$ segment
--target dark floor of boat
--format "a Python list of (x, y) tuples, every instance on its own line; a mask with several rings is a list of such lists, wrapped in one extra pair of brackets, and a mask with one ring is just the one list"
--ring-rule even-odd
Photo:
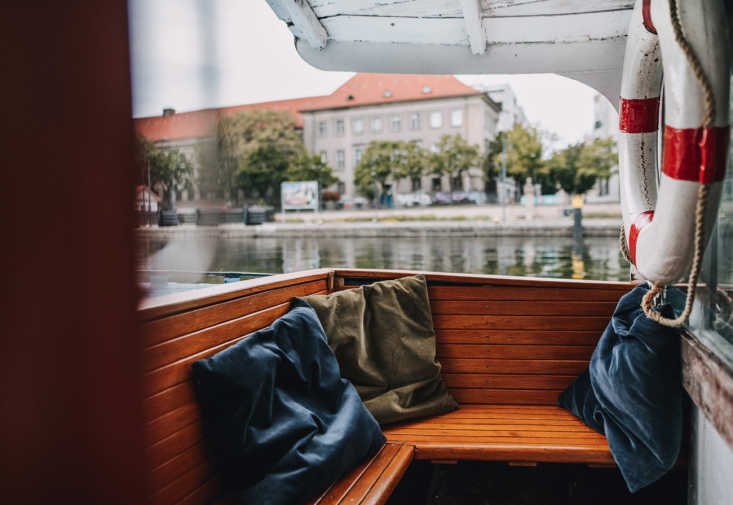
[(567, 505), (606, 505), (663, 503), (667, 505), (685, 505), (687, 501), (687, 468), (677, 468), (654, 484), (634, 494), (629, 493), (617, 468), (590, 468), (584, 465), (558, 464), (539, 464), (535, 467), (512, 467), (504, 463), (468, 461), (450, 465), (433, 465), (427, 462), (414, 462), (390, 499), (387, 505)]

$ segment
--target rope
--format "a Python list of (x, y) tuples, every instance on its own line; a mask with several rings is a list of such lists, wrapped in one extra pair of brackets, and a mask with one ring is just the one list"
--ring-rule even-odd
[(624, 226), (622, 223), (619, 228), (619, 246), (624, 258), (629, 264), (633, 263), (630, 256), (630, 252), (628, 248), (625, 232)]
[[(698, 190), (695, 216), (694, 249), (693, 259), (689, 276), (684, 311), (675, 319), (666, 318), (653, 308), (654, 297), (661, 292), (662, 287), (657, 281), (642, 299), (641, 307), (647, 317), (662, 325), (670, 327), (678, 327), (685, 323), (689, 317), (693, 307), (704, 249), (703, 245), (705, 224), (704, 219), (708, 196), (708, 186), (701, 183)], [(669, 0), (671, 22), (674, 33), (675, 39), (683, 51), (703, 91), (704, 97), (704, 114), (703, 127), (712, 127), (715, 111), (715, 100), (712, 88), (693, 49), (684, 36), (678, 13), (678, 0)]]

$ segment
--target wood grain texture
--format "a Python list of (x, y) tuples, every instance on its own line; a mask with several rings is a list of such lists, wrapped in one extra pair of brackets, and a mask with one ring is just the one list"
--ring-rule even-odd
[[(462, 407), (454, 413), (386, 428), (388, 442), (376, 456), (342, 477), (309, 503), (323, 505), (339, 503), (384, 504), (414, 457), (438, 460), (482, 459), (521, 462), (551, 461), (602, 464), (613, 463), (604, 437), (583, 426), (575, 417), (555, 406), (558, 394), (587, 367), (588, 359), (619, 297), (630, 288), (628, 283), (598, 283), (439, 274), (428, 274), (437, 343), (437, 357), (442, 365), (445, 382)], [(207, 459), (197, 406), (189, 379), (192, 362), (215, 354), (287, 313), (292, 296), (327, 293), (330, 286), (349, 288), (350, 277), (325, 270), (256, 280), (202, 294), (198, 298), (188, 295), (150, 303), (144, 310), (146, 345), (144, 352), (145, 434), (151, 479), (151, 503), (161, 505), (210, 503), (219, 493), (219, 483)], [(359, 280), (400, 277), (402, 272), (352, 271)]]
[(389, 441), (415, 445), (415, 457), (419, 459), (459, 459), (546, 462), (605, 463), (613, 462), (605, 437), (590, 429), (569, 413), (557, 406), (497, 405), (462, 405), (457, 411), (424, 420), (419, 420), (388, 427), (384, 431)]
[(313, 281), (271, 289), (245, 295), (235, 299), (172, 315), (146, 322), (143, 326), (144, 343), (147, 347), (198, 330), (218, 325), (226, 321), (240, 317), (288, 302), (294, 297), (308, 295), (327, 290), (327, 282), (325, 278)]

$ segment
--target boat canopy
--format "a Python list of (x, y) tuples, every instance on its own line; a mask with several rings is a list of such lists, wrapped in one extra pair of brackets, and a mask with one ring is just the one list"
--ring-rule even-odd
[(481, 74), (555, 73), (584, 82), (608, 97), (615, 106), (618, 100), (627, 30), (634, 2), (626, 0), (267, 0), (276, 15), (286, 23), (294, 35), (297, 51), (306, 62), (320, 69), (382, 73)]

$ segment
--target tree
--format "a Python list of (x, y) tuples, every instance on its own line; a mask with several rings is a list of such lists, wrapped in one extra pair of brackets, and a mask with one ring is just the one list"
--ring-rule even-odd
[(482, 158), (481, 162), (485, 184), (485, 192), (489, 195), (497, 195), (497, 179), (500, 175), (502, 159), (500, 158), (504, 148), (504, 142), (506, 139), (506, 132), (500, 131), (490, 143), (489, 141), (487, 152)]
[(142, 136), (138, 136), (138, 142), (139, 156), (143, 164), (144, 169), (149, 172), (151, 188), (162, 194), (162, 208), (167, 210), (173, 207), (173, 195), (175, 191), (180, 191), (190, 185), (193, 172), (193, 165), (183, 153), (176, 149), (161, 149), (149, 140)]
[[(507, 175), (515, 180), (522, 190), (527, 178), (531, 178), (535, 183), (540, 182), (543, 186), (543, 190), (552, 190), (554, 185), (543, 159), (543, 145), (541, 139), (541, 134), (535, 127), (526, 127), (520, 124), (515, 124), (512, 129), (506, 132), (506, 157)], [(494, 166), (501, 166), (502, 151), (493, 153), (493, 160)]]
[(449, 175), (450, 192), (454, 192), (454, 179), (462, 179), (464, 173), (478, 164), (480, 158), (478, 146), (469, 144), (460, 134), (453, 135), (443, 135), (438, 144), (438, 148), (437, 152), (432, 153), (429, 159), (431, 168), (430, 172), (437, 176)]
[(400, 161), (402, 164), (401, 174), (411, 182), (411, 187), (415, 188), (419, 187), (422, 177), (426, 171), (428, 163), (428, 156), (424, 148), (414, 142), (402, 142), (400, 146)]
[[(373, 197), (379, 192), (384, 192), (388, 179), (392, 178), (393, 180), (402, 178), (406, 176), (404, 160), (404, 143), (396, 141), (371, 141), (362, 155), (359, 163), (355, 169), (354, 178), (355, 183), (363, 194)], [(375, 185), (378, 185), (378, 191), (375, 193)]]
[(255, 109), (221, 117), (211, 133), (212, 141), (201, 146), (198, 153), (201, 170), (200, 184), (203, 189), (214, 190), (222, 194), (237, 206), (241, 190), (246, 197), (260, 198), (275, 204), (279, 203), (280, 183), (286, 179), (287, 168), (306, 152), (301, 138), (295, 129), (295, 119), (289, 112)]
[(317, 155), (310, 155), (303, 153), (289, 166), (286, 172), (286, 180), (291, 181), (310, 181), (314, 180), (318, 181), (319, 189), (322, 192), (340, 180), (333, 175), (331, 167)]
[(618, 159), (615, 147), (615, 142), (611, 139), (597, 139), (589, 143), (580, 142), (569, 146), (553, 155), (548, 164), (549, 171), (563, 190), (570, 194), (583, 194), (593, 187), (599, 178), (609, 177), (611, 173), (611, 168), (618, 164)]

